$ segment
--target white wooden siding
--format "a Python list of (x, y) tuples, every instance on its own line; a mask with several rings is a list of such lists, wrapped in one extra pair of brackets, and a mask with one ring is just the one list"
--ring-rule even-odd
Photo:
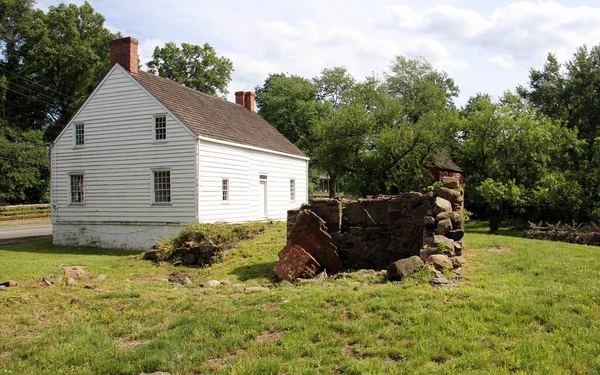
[[(54, 222), (156, 222), (189, 223), (197, 221), (196, 170), (196, 139), (189, 129), (167, 113), (167, 141), (154, 142), (154, 114), (165, 113), (165, 108), (136, 83), (123, 68), (116, 66), (107, 77), (57, 140), (52, 150), (52, 197)], [(172, 205), (152, 205), (152, 169), (166, 168), (171, 170), (171, 183)], [(84, 172), (85, 206), (69, 206), (69, 172)], [(85, 145), (81, 148), (73, 148), (73, 122), (83, 122), (85, 126)]]
[[(287, 216), (287, 209), (296, 208), (306, 201), (307, 193), (307, 164), (306, 160), (212, 142), (207, 140), (201, 140), (199, 147), (199, 182), (199, 198), (198, 202), (199, 218), (200, 222), (214, 222), (218, 221), (233, 222), (239, 222), (265, 219), (259, 212), (258, 200), (259, 184), (259, 174), (267, 174), (267, 219), (276, 220), (285, 220)], [(222, 201), (222, 178), (229, 178), (229, 202)], [(296, 179), (296, 202), (290, 202), (290, 179)]]

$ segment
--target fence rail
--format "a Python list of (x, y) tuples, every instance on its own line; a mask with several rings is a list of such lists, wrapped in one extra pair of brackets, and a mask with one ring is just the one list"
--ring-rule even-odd
[(13, 220), (36, 218), (46, 217), (50, 217), (50, 204), (34, 204), (32, 205), (2, 206), (0, 206), (0, 221)]

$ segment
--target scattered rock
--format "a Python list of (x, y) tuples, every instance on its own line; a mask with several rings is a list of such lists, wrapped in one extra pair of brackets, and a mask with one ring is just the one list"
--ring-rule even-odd
[(444, 212), (448, 212), (452, 211), (452, 207), (451, 202), (441, 197), (436, 197), (434, 205), (433, 213), (437, 215)]
[(79, 298), (73, 298), (70, 300), (70, 304), (79, 304), (83, 303), (83, 300)]
[(59, 275), (50, 275), (52, 276), (47, 276), (42, 278), (41, 281), (44, 283), (49, 286), (54, 284), (59, 283), (62, 281), (63, 277)]
[(158, 262), (159, 256), (159, 251), (155, 249), (153, 249), (146, 251), (143, 255), (143, 259), (152, 261), (154, 262)]
[(66, 285), (69, 286), (76, 286), (77, 284), (77, 283), (74, 278), (70, 278), (66, 281)]
[(220, 282), (221, 284), (227, 286), (231, 285), (231, 281), (227, 278), (223, 278)]
[(221, 282), (220, 282), (216, 280), (210, 280), (206, 282), (206, 286), (210, 287), (215, 288), (221, 285)]
[(0, 285), (0, 291), (2, 291), (6, 289), (7, 288), (3, 285)]
[(269, 291), (270, 289), (266, 287), (258, 286), (248, 286), (250, 287), (246, 287), (245, 290), (251, 292), (260, 292)]
[(451, 270), (454, 268), (452, 262), (448, 256), (440, 254), (433, 254), (435, 255), (431, 255), (427, 258), (427, 262), (433, 264), (436, 269), (440, 270), (444, 269)]
[(89, 284), (85, 284), (83, 287), (83, 288), (88, 289), (95, 289), (96, 287), (95, 285)]
[(455, 255), (459, 256), (462, 255), (462, 252), (464, 245), (462, 242), (463, 241), (456, 241), (454, 244), (455, 251)]
[(109, 279), (107, 275), (101, 274), (99, 275), (93, 280), (98, 281), (105, 281)]
[(436, 234), (441, 235), (447, 235), (453, 229), (451, 220), (449, 219), (444, 219), (440, 221), (439, 220), (436, 230)]
[(454, 256), (456, 257), (451, 257), (450, 259), (453, 265), (454, 270), (455, 269), (458, 269), (463, 266), (466, 262), (465, 258), (461, 256)]
[(313, 279), (315, 278), (307, 279), (300, 279), (300, 278), (296, 280), (299, 284), (317, 284), (322, 283), (323, 280), (321, 279)]
[(82, 278), (87, 278), (91, 277), (91, 274), (84, 270), (83, 271), (83, 267), (79, 266), (68, 266), (64, 267), (60, 267), (63, 269), (64, 276), (67, 278), (77, 279)]
[[(431, 216), (425, 216), (424, 219), (424, 226), (428, 228), (434, 228), (436, 219)], [(443, 215), (446, 213), (441, 213), (437, 216), (441, 215)]]
[(286, 280), (283, 280), (279, 282), (279, 286), (282, 287), (287, 287), (285, 288), (293, 287), (293, 284), (290, 282)]
[(451, 189), (455, 189), (459, 188), (460, 184), (458, 179), (455, 177), (443, 177), (441, 180), (441, 181), (444, 186), (445, 187)]
[(12, 280), (8, 280), (8, 281), (1, 283), (0, 286), (9, 287), (14, 287), (18, 285), (16, 281)]
[(171, 374), (167, 372), (163, 372), (159, 371), (160, 372), (146, 373), (140, 373), (140, 375), (171, 375)]
[(247, 285), (243, 284), (235, 283), (237, 284), (232, 284), (231, 287), (235, 289), (245, 289)]
[(459, 285), (455, 282), (447, 279), (448, 278), (442, 277), (435, 277), (430, 281), (430, 285), (436, 287), (451, 288), (456, 287)]
[(193, 283), (193, 277), (190, 275), (186, 273), (180, 272), (176, 272), (168, 276), (168, 281), (174, 283), (178, 283), (184, 285), (188, 285)]
[(402, 259), (395, 262), (389, 265), (387, 269), (387, 275), (388, 279), (394, 281), (401, 280), (415, 272), (415, 270), (424, 265), (423, 261), (421, 260), (419, 256), (413, 256), (406, 259)]
[(318, 280), (323, 280), (327, 278), (328, 276), (326, 270), (323, 270), (323, 271), (316, 275), (315, 275), (313, 279)]

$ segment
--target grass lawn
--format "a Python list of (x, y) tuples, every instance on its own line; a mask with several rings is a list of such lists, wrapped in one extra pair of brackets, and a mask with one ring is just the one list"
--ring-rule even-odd
[[(130, 252), (52, 246), (48, 240), (0, 246), (0, 282), (11, 278), (25, 285), (0, 291), (0, 374), (138, 374), (142, 372), (167, 371), (173, 374), (508, 374), (599, 374), (600, 368), (600, 248), (523, 239), (510, 230), (500, 235), (486, 235), (484, 225), (472, 225), (466, 238), (468, 263), (463, 269), (463, 279), (456, 289), (434, 289), (428, 285), (423, 273), (402, 282), (391, 283), (364, 276), (280, 288), (269, 281), (277, 254), (284, 244), (285, 227), (282, 223), (271, 226), (257, 237), (242, 243), (225, 257), (224, 262), (207, 269), (189, 269), (163, 264), (155, 265)], [(94, 275), (107, 274), (112, 281), (80, 281), (78, 286), (55, 285), (48, 287), (39, 282), (40, 277), (60, 273), (60, 265), (81, 265)], [(199, 282), (227, 277), (234, 283), (270, 286), (270, 291), (248, 292), (227, 285), (215, 289), (198, 287)], [(194, 274), (195, 285), (184, 286), (160, 280), (177, 269)], [(85, 282), (96, 288), (83, 288)]]

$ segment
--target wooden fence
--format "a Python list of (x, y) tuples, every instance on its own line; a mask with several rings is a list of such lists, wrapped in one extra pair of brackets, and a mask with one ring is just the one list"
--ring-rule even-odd
[(2, 206), (0, 206), (0, 221), (13, 220), (36, 218), (46, 217), (50, 217), (50, 204), (34, 204), (32, 205)]

